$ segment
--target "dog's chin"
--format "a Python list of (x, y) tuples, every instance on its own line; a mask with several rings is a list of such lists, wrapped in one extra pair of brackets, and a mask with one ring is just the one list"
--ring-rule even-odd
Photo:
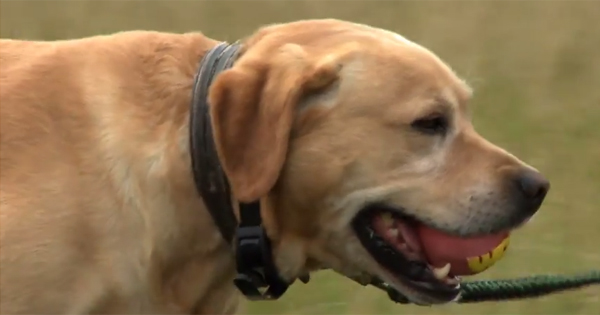
[(372, 276), (381, 280), (405, 295), (414, 303), (423, 305), (440, 304), (456, 301), (460, 296), (460, 282), (458, 278), (448, 274), (448, 270), (431, 266), (421, 252), (419, 242), (413, 227), (419, 223), (414, 219), (404, 215), (402, 209), (379, 205), (371, 205), (361, 209), (352, 222), (352, 227), (361, 244), (378, 266)]

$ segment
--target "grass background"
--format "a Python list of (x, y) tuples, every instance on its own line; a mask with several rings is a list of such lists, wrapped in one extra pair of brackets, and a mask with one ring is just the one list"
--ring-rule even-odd
[[(477, 278), (501, 278), (543, 273), (568, 273), (600, 268), (600, 92), (600, 1), (355, 1), (177, 1), (113, 1), (61, 1), (1, 0), (0, 5), (0, 37), (52, 40), (85, 36), (134, 29), (147, 29), (178, 32), (199, 30), (214, 38), (231, 41), (248, 34), (261, 25), (307, 18), (333, 17), (365, 23), (395, 31), (433, 50), (451, 65), (475, 87), (474, 122), (481, 133), (537, 167), (551, 179), (553, 187), (540, 213), (530, 225), (514, 235), (508, 256), (494, 268)], [(310, 285), (296, 284), (280, 301), (244, 303), (243, 313), (258, 314), (600, 314), (600, 289), (594, 288), (528, 301), (461, 306), (455, 305), (430, 308), (396, 305), (388, 301), (386, 295), (374, 289), (362, 287), (332, 273), (324, 272), (314, 277)]]

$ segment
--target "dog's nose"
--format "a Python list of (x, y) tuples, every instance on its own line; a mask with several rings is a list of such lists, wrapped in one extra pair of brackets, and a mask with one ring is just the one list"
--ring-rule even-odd
[(525, 210), (532, 213), (536, 212), (545, 198), (550, 187), (549, 181), (539, 172), (531, 170), (526, 170), (519, 174), (516, 179), (518, 189), (524, 201)]

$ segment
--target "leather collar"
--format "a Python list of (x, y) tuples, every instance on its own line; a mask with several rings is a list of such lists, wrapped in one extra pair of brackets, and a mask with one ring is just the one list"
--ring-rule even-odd
[(216, 152), (209, 112), (208, 91), (213, 80), (218, 73), (231, 67), (239, 50), (239, 44), (230, 45), (226, 43), (220, 43), (206, 54), (203, 59), (194, 81), (190, 118), (190, 144), (191, 162), (195, 184), (205, 203), (207, 208), (224, 239), (231, 244), (237, 226), (237, 222), (231, 202), (230, 188)]

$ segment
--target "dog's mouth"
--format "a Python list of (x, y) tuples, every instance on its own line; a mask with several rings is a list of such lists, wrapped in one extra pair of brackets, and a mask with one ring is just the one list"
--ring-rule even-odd
[(435, 267), (429, 263), (425, 256), (416, 228), (421, 223), (414, 219), (404, 215), (397, 209), (379, 206), (369, 206), (360, 211), (351, 224), (359, 240), (375, 261), (397, 281), (408, 287), (409, 289), (440, 303), (448, 302), (458, 299), (460, 294), (460, 279), (450, 273), (450, 265), (448, 264), (443, 267)]

